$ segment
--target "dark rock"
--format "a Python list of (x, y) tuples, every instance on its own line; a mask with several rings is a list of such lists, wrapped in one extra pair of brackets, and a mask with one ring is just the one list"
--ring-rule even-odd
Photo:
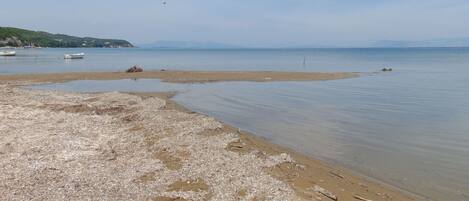
[(126, 70), (127, 74), (128, 73), (143, 72), (143, 69), (140, 67), (136, 65)]
[(392, 71), (392, 68), (383, 68), (382, 71), (384, 72), (388, 71)]

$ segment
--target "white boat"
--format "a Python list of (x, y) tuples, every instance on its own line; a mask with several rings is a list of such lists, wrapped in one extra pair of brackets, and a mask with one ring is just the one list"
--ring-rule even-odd
[(0, 56), (15, 56), (16, 55), (16, 51), (0, 51)]
[(66, 54), (64, 55), (64, 59), (83, 59), (85, 55), (84, 53), (78, 53), (76, 54)]

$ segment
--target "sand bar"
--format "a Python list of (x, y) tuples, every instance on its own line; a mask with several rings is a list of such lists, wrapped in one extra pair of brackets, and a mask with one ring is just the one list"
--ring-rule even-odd
[(224, 81), (254, 81), (258, 82), (279, 81), (303, 81), (324, 80), (328, 80), (350, 78), (359, 76), (359, 73), (340, 72), (328, 73), (306, 72), (283, 72), (261, 71), (242, 71), (244, 72), (228, 71), (145, 71), (147, 72), (135, 73), (113, 72), (84, 72), (62, 73), (27, 74), (0, 75), (0, 82), (16, 81), (43, 82), (61, 82), (75, 80), (105, 80), (145, 78), (150, 79), (160, 79), (164, 82), (185, 83), (198, 83)]

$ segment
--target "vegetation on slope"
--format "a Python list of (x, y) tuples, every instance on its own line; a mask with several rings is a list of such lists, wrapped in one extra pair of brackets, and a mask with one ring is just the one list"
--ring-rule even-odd
[(8, 27), (0, 27), (0, 47), (8, 46), (17, 47), (29, 46), (42, 47), (68, 47), (66, 48), (75, 47), (106, 47), (110, 48), (125, 47), (134, 47), (131, 43), (125, 40), (107, 39), (103, 39), (87, 37), (82, 38), (80, 37), (70, 36), (62, 34), (53, 34), (45, 32), (39, 31), (34, 31), (16, 28)]

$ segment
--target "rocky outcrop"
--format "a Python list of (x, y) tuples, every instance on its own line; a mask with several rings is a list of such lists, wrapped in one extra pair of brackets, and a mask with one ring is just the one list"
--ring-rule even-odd
[(9, 46), (18, 47), (23, 46), (23, 42), (21, 40), (14, 36), (10, 37), (9, 37), (2, 39), (0, 39), (0, 46)]

